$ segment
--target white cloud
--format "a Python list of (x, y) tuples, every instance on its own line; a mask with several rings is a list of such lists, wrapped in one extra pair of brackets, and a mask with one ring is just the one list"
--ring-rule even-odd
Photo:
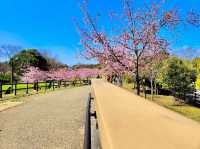
[(192, 58), (196, 57), (200, 57), (200, 46), (198, 47), (191, 47), (187, 45), (185, 45), (179, 48), (176, 48), (172, 50), (172, 54), (175, 55), (182, 57), (191, 59)]

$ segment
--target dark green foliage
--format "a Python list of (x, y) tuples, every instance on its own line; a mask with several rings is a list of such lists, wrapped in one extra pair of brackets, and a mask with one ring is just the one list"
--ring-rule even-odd
[(32, 66), (40, 68), (42, 70), (48, 70), (48, 64), (46, 59), (35, 49), (25, 49), (27, 50), (23, 50), (18, 53), (11, 58), (9, 63), (12, 64), (12, 61), (14, 66), (14, 71), (17, 75), (21, 75), (23, 73), (23, 69), (27, 67), (28, 66)]
[(164, 61), (160, 72), (158, 76), (157, 81), (163, 88), (171, 90), (174, 94), (185, 95), (185, 93), (189, 93), (192, 88), (192, 84), (195, 80), (196, 76), (196, 72), (194, 68), (193, 67), (191, 62), (187, 60), (181, 59), (177, 57), (172, 57)]
[(10, 66), (9, 65), (7, 62), (4, 62), (0, 63), (0, 80), (4, 82), (2, 83), (9, 83), (11, 78)]
[(78, 65), (74, 65), (73, 64), (72, 69), (87, 68), (92, 68), (90, 69), (96, 68), (100, 69), (101, 67), (101, 65), (99, 64), (76, 64)]
[(52, 69), (67, 68), (69, 67), (65, 64), (63, 64), (57, 60), (58, 59), (51, 57), (47, 57), (46, 55), (45, 59), (46, 58), (48, 64), (48, 68), (51, 70)]
[(4, 73), (5, 72), (0, 72), (0, 80), (4, 83), (9, 83), (11, 78), (11, 73), (10, 72)]
[(200, 57), (196, 58), (195, 57), (192, 61), (192, 63), (194, 67), (197, 71), (199, 74), (200, 72)]

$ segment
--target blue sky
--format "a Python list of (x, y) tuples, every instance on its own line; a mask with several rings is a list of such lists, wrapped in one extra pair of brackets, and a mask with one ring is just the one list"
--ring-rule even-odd
[[(74, 25), (73, 18), (81, 18), (81, 13), (79, 7), (80, 0), (0, 0), (0, 44), (7, 44), (20, 45), (26, 48), (36, 48), (48, 51), (50, 55), (55, 56), (61, 61), (70, 65), (78, 63), (91, 63), (83, 59), (77, 57), (77, 50), (79, 46), (79, 36)], [(180, 32), (177, 40), (173, 44), (173, 48), (177, 50), (183, 48), (187, 47), (191, 47), (196, 50), (200, 49), (200, 28), (196, 28), (188, 27), (184, 32)], [(90, 11), (101, 11), (105, 12), (111, 9), (118, 10), (120, 6), (119, 4), (119, 0), (91, 0)], [(200, 11), (200, 0), (177, 0), (171, 1), (168, 7), (175, 4), (177, 6), (183, 11), (193, 8)], [(139, 5), (139, 0), (135, 3)], [(104, 18), (101, 19), (105, 22)]]

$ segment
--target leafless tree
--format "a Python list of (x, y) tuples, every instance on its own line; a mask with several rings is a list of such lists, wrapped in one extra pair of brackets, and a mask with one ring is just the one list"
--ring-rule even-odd
[(9, 61), (10, 61), (11, 71), (11, 82), (13, 85), (14, 77), (14, 71), (13, 67), (14, 69), (13, 63), (11, 59), (13, 55), (17, 53), (21, 48), (20, 46), (17, 46), (9, 44), (3, 44), (5, 45), (1, 45), (0, 48), (0, 58), (4, 58)]

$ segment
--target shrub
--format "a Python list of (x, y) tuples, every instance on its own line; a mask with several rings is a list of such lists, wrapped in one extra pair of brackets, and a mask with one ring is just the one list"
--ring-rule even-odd
[(11, 73), (7, 72), (7, 73), (0, 72), (0, 79), (3, 83), (7, 83), (10, 82), (11, 77)]
[(196, 84), (195, 82), (196, 88), (196, 89), (200, 90), (200, 73), (197, 77)]

